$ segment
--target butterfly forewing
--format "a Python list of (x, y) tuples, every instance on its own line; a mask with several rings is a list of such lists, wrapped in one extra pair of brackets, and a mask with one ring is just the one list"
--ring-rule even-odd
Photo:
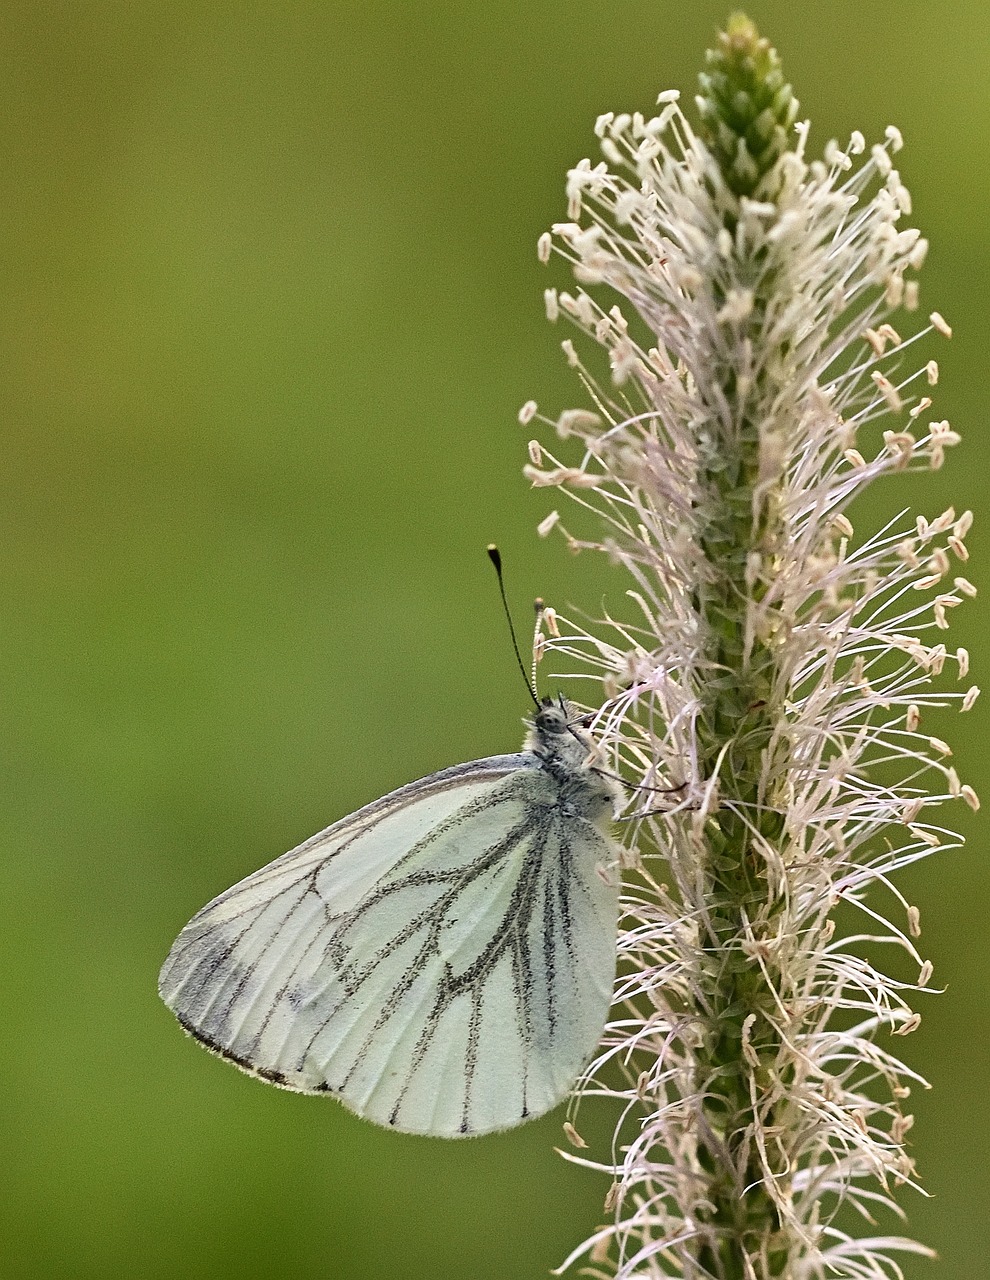
[(219, 896), (194, 917), (178, 937), (161, 972), (160, 993), (188, 1030), (209, 1047), (255, 1074), (298, 1091), (332, 1093), (361, 1115), (409, 1132), (451, 1136), (503, 1129), (547, 1110), (564, 1097), (600, 1038), (611, 993), (618, 894), (605, 871), (611, 846), (599, 827), (560, 801), (558, 786), (530, 753), (464, 764), (403, 788), (336, 824)]

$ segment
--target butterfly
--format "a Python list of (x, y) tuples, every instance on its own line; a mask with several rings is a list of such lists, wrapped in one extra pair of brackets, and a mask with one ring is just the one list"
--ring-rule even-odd
[(595, 766), (595, 745), (571, 703), (540, 699), (523, 751), (455, 765), (398, 789), (330, 826), (213, 899), (180, 932), (160, 972), (159, 994), (186, 1030), (207, 1048), (254, 1076), (292, 1091), (333, 1096), (362, 1117), (407, 1133), (453, 1137), (503, 1130), (545, 1113), (566, 1097), (601, 1039), (613, 988), (619, 906), (618, 848), (608, 830), (623, 793), (617, 779)]

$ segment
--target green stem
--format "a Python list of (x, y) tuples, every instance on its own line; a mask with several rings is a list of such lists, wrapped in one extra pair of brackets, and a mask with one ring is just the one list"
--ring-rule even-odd
[[(759, 841), (777, 844), (782, 836), (781, 796), (765, 793), (765, 779), (783, 776), (785, 762), (768, 760), (783, 713), (777, 630), (760, 603), (784, 530), (774, 489), (753, 503), (760, 472), (760, 407), (773, 399), (760, 374), (745, 386), (729, 362), (716, 375), (732, 422), (713, 412), (699, 446), (701, 544), (710, 570), (695, 597), (707, 639), (707, 665), (699, 727), (701, 766), (706, 777), (718, 772), (720, 807), (708, 822), (707, 873), (713, 962), (708, 976), (712, 1031), (707, 1048), (711, 1069), (707, 1083), (699, 1157), (709, 1178), (707, 1220), (717, 1243), (699, 1246), (698, 1261), (704, 1272), (723, 1280), (747, 1280), (747, 1260), (763, 1259), (763, 1277), (785, 1277), (788, 1260), (776, 1207), (764, 1184), (764, 1170), (752, 1135), (756, 1122), (750, 1080), (764, 1093), (772, 1087), (771, 1070), (781, 1044), (773, 1028), (775, 971), (769, 958), (766, 977), (746, 946), (746, 924), (758, 916), (771, 933), (775, 912)], [(743, 15), (733, 15), (701, 79), (704, 135), (732, 195), (767, 200), (776, 195), (774, 165), (787, 146), (796, 106), (775, 53)], [(773, 277), (756, 253), (736, 263), (736, 286), (754, 285), (754, 306), (739, 343), (760, 341), (767, 300), (787, 283)], [(747, 1035), (761, 1066), (753, 1069), (743, 1054), (744, 1026), (753, 1014)], [(735, 230), (737, 204), (728, 198), (725, 226)], [(759, 556), (762, 572), (750, 583), (753, 558)], [(759, 1122), (763, 1127), (775, 1123), (772, 1111)], [(761, 625), (750, 633), (746, 625), (756, 616)]]

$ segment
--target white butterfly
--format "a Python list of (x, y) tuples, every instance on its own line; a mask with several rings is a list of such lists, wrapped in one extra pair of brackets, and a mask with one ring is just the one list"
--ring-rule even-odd
[(612, 993), (618, 910), (618, 851), (607, 831), (622, 789), (591, 762), (595, 744), (576, 724), (573, 707), (543, 699), (522, 752), (460, 764), (399, 789), (334, 824), (212, 900), (181, 931), (161, 971), (158, 991), (185, 1029), (204, 1045), (252, 1075), (293, 1091), (334, 1095), (360, 1116), (405, 1132), (451, 1137), (501, 1130), (545, 1113), (567, 1095), (601, 1038)]

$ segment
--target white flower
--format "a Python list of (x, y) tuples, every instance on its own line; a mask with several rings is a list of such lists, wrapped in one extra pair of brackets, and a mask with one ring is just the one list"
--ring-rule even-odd
[[(912, 1175), (904, 1103), (920, 1078), (894, 1056), (889, 1035), (906, 1035), (919, 1024), (910, 999), (933, 975), (915, 947), (919, 918), (890, 881), (895, 871), (959, 840), (934, 818), (934, 806), (955, 797), (979, 804), (952, 767), (948, 744), (925, 733), (925, 709), (976, 698), (931, 687), (946, 663), (967, 675), (969, 655), (943, 644), (950, 613), (974, 588), (958, 572), (972, 515), (950, 511), (857, 536), (847, 513), (864, 488), (897, 471), (939, 468), (958, 434), (927, 415), (938, 366), (903, 372), (908, 347), (932, 331), (949, 334), (941, 315), (905, 337), (888, 320), (898, 307), (914, 310), (925, 241), (904, 223), (911, 201), (891, 158), (901, 145), (896, 129), (868, 151), (861, 134), (809, 161), (807, 137), (773, 51), (743, 18), (733, 19), (702, 80), (700, 136), (668, 93), (657, 118), (606, 114), (596, 124), (605, 162), (581, 161), (567, 176), (568, 219), (539, 241), (543, 261), (555, 250), (573, 265), (576, 292), (547, 291), (547, 317), (567, 320), (607, 354), (610, 378), (599, 382), (569, 338), (563, 347), (595, 406), (547, 420), (530, 401), (520, 418), (552, 426), (563, 443), (534, 448), (526, 473), (533, 484), (560, 488), (576, 506), (574, 523), (551, 512), (539, 533), (561, 532), (572, 550), (599, 548), (626, 575), (629, 609), (597, 626), (558, 619), (541, 651), (573, 659), (568, 673), (598, 681), (597, 733), (629, 784), (627, 906), (612, 1020), (579, 1094), (610, 1097), (620, 1108), (612, 1154), (567, 1157), (609, 1175), (608, 1222), (576, 1251), (594, 1275), (747, 1278), (891, 1277), (893, 1251), (922, 1248), (896, 1236), (852, 1239), (834, 1221), (841, 1204), (853, 1204), (868, 1224)], [(901, 948), (917, 966), (916, 982), (895, 981), (875, 967), (878, 940)], [(857, 913), (846, 937), (836, 933), (836, 908), (846, 903)], [(576, 1101), (569, 1134), (580, 1147)]]

